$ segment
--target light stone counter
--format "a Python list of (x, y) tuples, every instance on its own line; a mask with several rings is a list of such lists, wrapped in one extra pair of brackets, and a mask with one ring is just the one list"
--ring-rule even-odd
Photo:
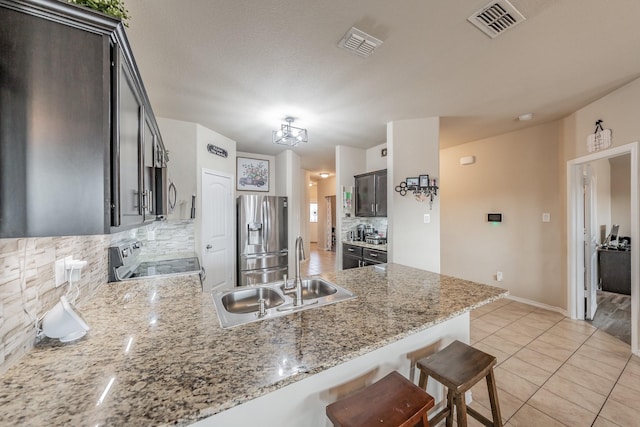
[(104, 285), (90, 301), (79, 308), (91, 328), (88, 336), (74, 343), (62, 344), (55, 340), (44, 340), (0, 378), (0, 425), (91, 425), (186, 425), (302, 380), (383, 347), (506, 295), (505, 290), (390, 263), (385, 270), (373, 266), (327, 274), (322, 276), (358, 294), (356, 299), (225, 330), (219, 326), (211, 296), (203, 293), (197, 276), (139, 280)]

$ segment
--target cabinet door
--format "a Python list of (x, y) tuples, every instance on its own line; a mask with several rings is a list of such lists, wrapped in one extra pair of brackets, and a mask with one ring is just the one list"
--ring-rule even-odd
[(155, 160), (154, 153), (156, 145), (156, 138), (155, 133), (148, 120), (145, 116), (143, 138), (144, 153), (143, 164), (144, 162), (143, 175), (142, 208), (146, 220), (153, 220), (156, 213), (156, 203), (155, 199), (156, 195), (155, 186)]
[(106, 156), (108, 152), (109, 66), (109, 38), (16, 10), (37, 2), (2, 2), (0, 9), (0, 238), (104, 234), (108, 227), (108, 162)]
[(374, 175), (364, 175), (362, 176), (355, 177), (356, 196), (355, 205), (355, 215), (361, 217), (370, 217), (375, 215), (375, 184)]
[(143, 222), (143, 216), (141, 190), (141, 124), (143, 117), (142, 104), (133, 85), (128, 71), (124, 65), (119, 68), (119, 98), (118, 102), (119, 108), (117, 113), (119, 121), (118, 138), (119, 151), (118, 155), (119, 173), (119, 189), (120, 225), (125, 226), (137, 224)]
[(375, 196), (376, 200), (375, 205), (376, 208), (375, 212), (375, 216), (380, 217), (387, 217), (387, 172), (383, 171), (375, 174)]
[(354, 268), (357, 268), (362, 266), (362, 258), (344, 254), (343, 257), (343, 270)]

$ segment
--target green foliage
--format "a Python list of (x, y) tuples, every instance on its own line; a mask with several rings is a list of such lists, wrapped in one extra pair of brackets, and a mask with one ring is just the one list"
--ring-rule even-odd
[(125, 8), (123, 0), (67, 0), (71, 3), (87, 7), (100, 12), (116, 17), (121, 19), (124, 25), (128, 27), (128, 21), (130, 18), (128, 10)]

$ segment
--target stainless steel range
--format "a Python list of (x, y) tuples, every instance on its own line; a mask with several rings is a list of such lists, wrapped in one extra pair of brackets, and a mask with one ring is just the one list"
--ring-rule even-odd
[(142, 246), (141, 241), (128, 241), (119, 245), (109, 247), (109, 282), (119, 281), (144, 277), (169, 276), (192, 274), (199, 273), (201, 281), (204, 280), (204, 270), (200, 265), (197, 257), (192, 257), (164, 260), (140, 262), (139, 257)]

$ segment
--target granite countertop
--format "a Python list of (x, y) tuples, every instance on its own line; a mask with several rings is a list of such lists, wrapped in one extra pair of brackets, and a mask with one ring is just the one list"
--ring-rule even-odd
[(387, 264), (385, 269), (373, 266), (324, 274), (325, 278), (357, 293), (356, 299), (229, 329), (220, 328), (211, 295), (202, 293), (197, 276), (144, 279), (103, 285), (92, 299), (79, 308), (91, 328), (86, 337), (74, 343), (63, 344), (56, 340), (45, 339), (0, 378), (0, 425), (186, 425), (290, 384), (386, 345), (506, 295), (505, 290), (395, 264)]
[(356, 246), (365, 247), (363, 248), (373, 249), (386, 252), (387, 250), (387, 244), (371, 244), (361, 241), (353, 241), (344, 240), (342, 243), (351, 245)]

